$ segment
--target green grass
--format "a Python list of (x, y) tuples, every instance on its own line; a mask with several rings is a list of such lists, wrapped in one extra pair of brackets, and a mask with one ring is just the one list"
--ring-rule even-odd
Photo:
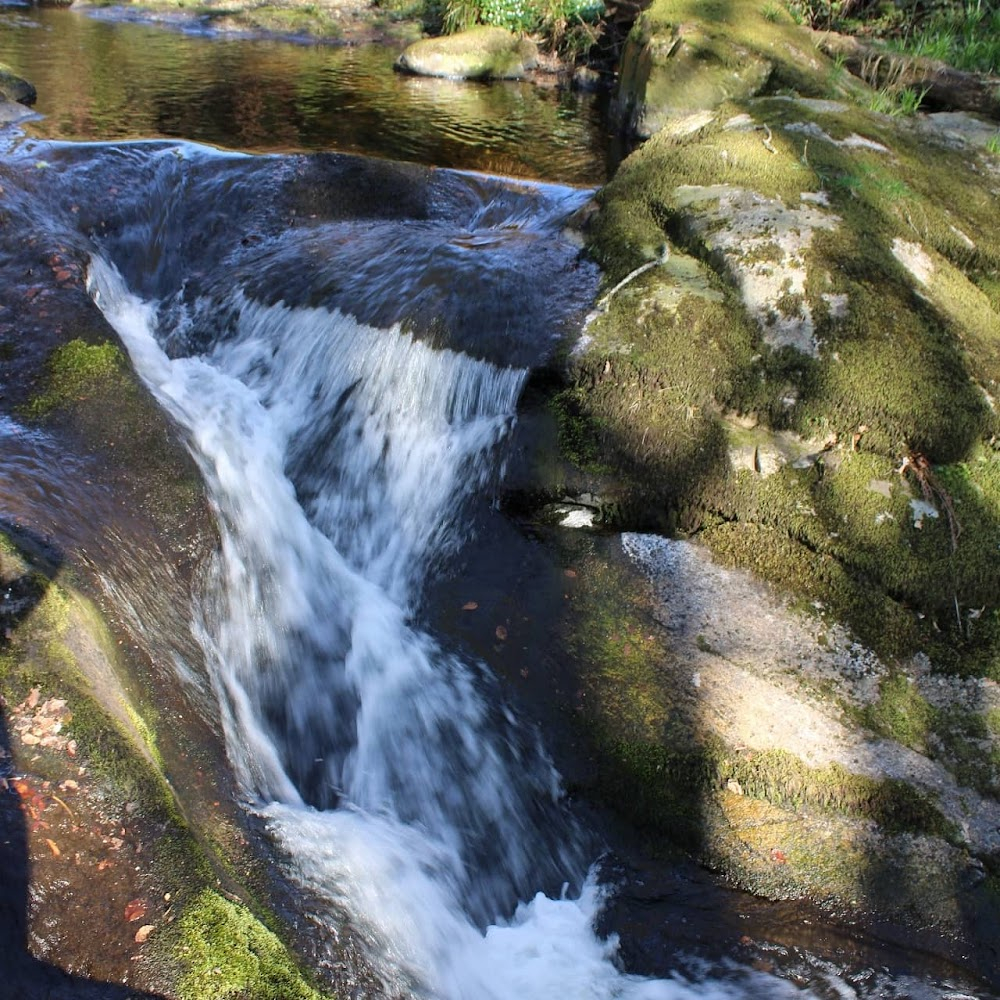
[(988, 0), (949, 0), (927, 5), (905, 0), (856, 0), (846, 3), (835, 0), (787, 0), (787, 8), (794, 21), (820, 29), (859, 34), (868, 39), (881, 39), (891, 49), (908, 55), (942, 61), (961, 70), (994, 74), (1000, 72), (1000, 9)]
[(968, 1), (962, 6), (954, 5), (946, 6), (902, 36), (890, 39), (890, 46), (907, 54), (943, 61), (959, 69), (983, 73), (1000, 73), (1000, 10), (980, 0)]
[(914, 88), (908, 87), (900, 90), (889, 88), (884, 88), (874, 91), (868, 106), (870, 110), (895, 117), (908, 117), (914, 115), (919, 109), (928, 90), (918, 91)]

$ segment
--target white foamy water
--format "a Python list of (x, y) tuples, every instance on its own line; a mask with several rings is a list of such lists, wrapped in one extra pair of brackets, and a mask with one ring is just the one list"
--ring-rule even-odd
[(748, 974), (739, 984), (646, 979), (622, 974), (615, 964), (616, 943), (593, 933), (602, 894), (589, 878), (574, 827), (559, 802), (557, 777), (529, 733), (496, 703), (483, 669), (446, 651), (411, 620), (428, 563), (461, 541), (464, 505), (494, 477), (495, 451), (511, 424), (525, 373), (420, 344), (397, 329), (378, 330), (326, 311), (255, 305), (234, 296), (235, 322), (207, 356), (170, 359), (157, 344), (156, 309), (131, 295), (111, 266), (92, 261), (90, 291), (129, 348), (135, 366), (164, 406), (186, 429), (217, 512), (222, 546), (196, 625), (225, 722), (228, 751), (240, 781), (290, 860), (289, 875), (336, 911), (347, 907), (385, 978), (387, 993), (461, 1000), (538, 1000), (560, 996), (592, 1000), (801, 995), (788, 984)]

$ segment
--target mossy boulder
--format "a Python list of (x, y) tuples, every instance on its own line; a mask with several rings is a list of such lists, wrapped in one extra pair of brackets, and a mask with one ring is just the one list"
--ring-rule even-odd
[(33, 104), (37, 97), (36, 89), (32, 84), (15, 73), (6, 65), (0, 62), (0, 99), (29, 105)]
[[(1000, 183), (995, 155), (975, 144), (956, 144), (953, 134), (833, 102), (774, 96), (674, 120), (631, 156), (598, 198), (600, 209), (590, 224), (589, 244), (612, 290), (587, 328), (587, 345), (572, 369), (579, 418), (588, 422), (596, 460), (623, 472), (625, 510), (660, 509), (634, 523), (665, 521), (700, 535), (723, 556), (833, 605), (867, 639), (889, 653), (931, 645), (943, 666), (1000, 673), (994, 634), (1000, 579), (993, 567), (1000, 535), (996, 494), (1000, 309), (997, 296), (1000, 244), (992, 224)], [(865, 609), (882, 609), (868, 622)]]
[[(602, 561), (574, 560), (576, 594), (566, 640), (580, 663), (581, 716), (596, 759), (591, 793), (640, 824), (658, 844), (680, 845), (751, 892), (864, 910), (911, 927), (925, 921), (980, 947), (1000, 915), (993, 870), (998, 853), (997, 818), (1000, 633), (1000, 431), (996, 408), (1000, 330), (999, 160), (989, 141), (991, 126), (951, 114), (907, 117), (872, 112), (873, 94), (823, 57), (784, 15), (740, 3), (689, 4), (659, 0), (637, 22), (618, 106), (650, 135), (598, 194), (584, 231), (588, 250), (604, 271), (603, 291), (550, 403), (564, 458), (577, 463), (576, 491), (600, 494), (604, 526), (675, 536), (654, 578), (670, 590), (659, 607), (641, 592), (612, 602), (605, 595), (630, 587)], [(753, 56), (772, 66), (766, 82), (741, 89), (737, 71)], [(722, 66), (726, 88), (711, 82)]]
[(485, 80), (521, 79), (537, 63), (537, 47), (529, 40), (497, 27), (480, 26), (453, 35), (421, 40), (407, 47), (396, 62), (398, 70), (414, 74), (452, 79)]
[(997, 976), (990, 943), (1000, 916), (1000, 898), (987, 876), (1000, 848), (1000, 805), (995, 794), (1000, 748), (1000, 689), (989, 681), (942, 680), (920, 656), (897, 667), (858, 643), (850, 631), (818, 615), (802, 616), (789, 599), (743, 571), (727, 570), (698, 545), (650, 535), (602, 535), (563, 531), (557, 544), (573, 575), (566, 583), (563, 637), (574, 665), (572, 715), (590, 764), (574, 781), (572, 790), (628, 818), (654, 852), (666, 855), (681, 849), (743, 889), (770, 899), (807, 899), (834, 913), (850, 912), (852, 921), (907, 929), (905, 937), (933, 927), (931, 949), (989, 977)]
[(623, 49), (618, 83), (611, 112), (625, 131), (646, 138), (673, 120), (696, 111), (712, 109), (727, 100), (743, 100), (764, 92), (788, 89), (812, 97), (839, 97), (864, 89), (817, 50), (814, 42), (778, 5), (762, 5), (752, 0), (656, 0), (636, 20)]

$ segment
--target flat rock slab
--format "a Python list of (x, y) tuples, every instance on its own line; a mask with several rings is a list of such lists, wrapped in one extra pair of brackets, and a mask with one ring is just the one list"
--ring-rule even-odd
[(537, 47), (530, 40), (519, 37), (501, 28), (483, 26), (449, 36), (422, 40), (407, 47), (396, 62), (398, 70), (418, 75), (452, 79), (485, 80), (522, 79), (537, 62)]

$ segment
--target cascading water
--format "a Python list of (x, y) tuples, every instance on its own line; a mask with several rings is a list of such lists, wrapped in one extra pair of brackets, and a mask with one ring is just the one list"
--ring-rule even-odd
[[(289, 859), (289, 874), (335, 912), (346, 908), (368, 941), (389, 993), (470, 1000), (526, 1000), (551, 997), (638, 998), (797, 993), (790, 985), (749, 973), (737, 984), (653, 981), (622, 974), (614, 964), (616, 941), (598, 939), (592, 929), (602, 893), (586, 873), (589, 847), (559, 801), (558, 779), (530, 732), (504, 709), (485, 669), (450, 652), (417, 623), (422, 585), (435, 561), (462, 542), (466, 506), (498, 476), (497, 462), (527, 372), (419, 341), (398, 326), (378, 329), (327, 307), (260, 304), (241, 291), (155, 303), (134, 296), (113, 266), (95, 255), (90, 267), (89, 290), (127, 346), (137, 370), (186, 432), (216, 508), (222, 545), (195, 622), (225, 721), (228, 752), (244, 789)], [(209, 345), (194, 355), (183, 345)]]

